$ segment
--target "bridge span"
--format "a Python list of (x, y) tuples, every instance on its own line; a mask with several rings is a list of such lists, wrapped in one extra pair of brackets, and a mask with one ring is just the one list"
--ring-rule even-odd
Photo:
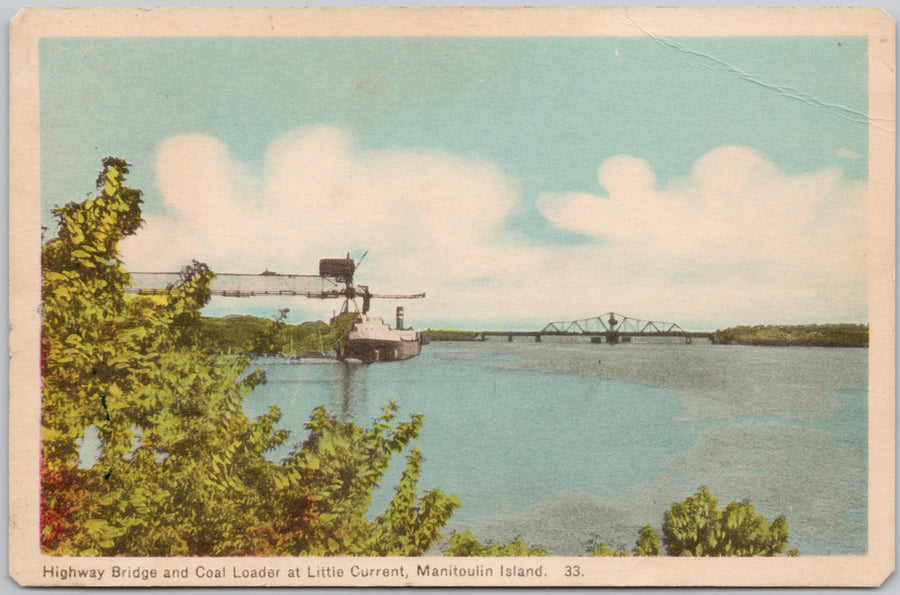
[(692, 343), (694, 339), (712, 339), (712, 333), (686, 331), (676, 323), (637, 319), (612, 312), (595, 317), (569, 321), (557, 321), (549, 323), (540, 331), (483, 331), (472, 333), (459, 338), (463, 340), (486, 340), (487, 337), (505, 336), (510, 343), (517, 337), (529, 337), (540, 343), (543, 337), (589, 337), (592, 343), (600, 343), (605, 342), (611, 344), (630, 341), (637, 337), (671, 337), (684, 339), (684, 343)]
[[(601, 343), (605, 342), (610, 344), (631, 342), (633, 337), (670, 337), (683, 338), (685, 343), (690, 344), (696, 339), (704, 339), (711, 340), (712, 333), (706, 332), (691, 332), (687, 331), (669, 332), (602, 332), (570, 332), (536, 331), (487, 331), (479, 334), (485, 338), (489, 336), (506, 336), (508, 341), (512, 342), (515, 337), (533, 337), (536, 342), (541, 342), (542, 337), (589, 337), (592, 343)], [(484, 340), (477, 338), (473, 340)]]

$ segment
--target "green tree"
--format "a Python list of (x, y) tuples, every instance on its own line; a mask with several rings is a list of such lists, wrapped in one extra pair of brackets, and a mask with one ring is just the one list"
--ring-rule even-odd
[(529, 546), (520, 539), (511, 540), (505, 544), (481, 544), (469, 530), (465, 530), (459, 533), (455, 533), (449, 540), (446, 556), (491, 556), (495, 557), (502, 556), (549, 556), (550, 554), (546, 548), (539, 546)]
[[(788, 537), (788, 523), (780, 516), (770, 524), (762, 515), (757, 515), (752, 504), (732, 502), (723, 510), (717, 509), (717, 499), (704, 487), (700, 491), (677, 504), (673, 503), (666, 514), (663, 526), (667, 556), (771, 556), (783, 553)], [(796, 554), (796, 550), (791, 550), (788, 554)]]
[[(246, 361), (228, 361), (192, 348), (200, 308), (208, 299), (212, 272), (199, 262), (185, 268), (178, 283), (161, 295), (145, 296), (126, 293), (131, 279), (119, 260), (118, 241), (136, 232), (140, 222), (140, 193), (123, 185), (129, 164), (109, 157), (98, 181), (98, 197), (56, 209), (59, 235), (43, 246), (42, 410), (43, 464), (48, 480), (43, 484), (42, 505), (56, 514), (55, 523), (43, 526), (44, 546), (54, 554), (173, 554), (230, 552), (257, 520), (240, 501), (251, 498), (253, 489), (244, 484), (247, 474), (259, 474), (270, 464), (259, 455), (286, 440), (286, 433), (271, 431), (279, 416), (276, 408), (252, 423), (243, 415), (240, 403), (258, 381), (255, 373), (242, 378)], [(78, 439), (94, 427), (102, 445), (97, 460), (89, 469), (78, 469)], [(55, 478), (65, 478), (81, 499), (78, 509), (67, 504), (73, 498)]]
[[(783, 553), (788, 539), (788, 524), (780, 515), (771, 524), (761, 515), (756, 514), (754, 507), (747, 502), (740, 503), (733, 501), (721, 511), (717, 506), (717, 499), (704, 487), (700, 491), (676, 504), (672, 503), (665, 515), (663, 527), (667, 556), (773, 556)], [(660, 538), (656, 531), (648, 524), (641, 529), (633, 551), (636, 556), (659, 556)], [(603, 543), (588, 551), (591, 556), (627, 556), (628, 552), (622, 547), (615, 551)], [(791, 549), (785, 555), (797, 555), (797, 549)]]
[[(365, 517), (372, 492), (394, 453), (402, 452), (418, 434), (423, 418), (392, 425), (397, 407), (392, 404), (371, 430), (337, 423), (319, 408), (308, 426), (310, 437), (282, 465), (267, 460), (262, 454), (288, 440), (288, 432), (273, 430), (280, 416), (276, 407), (252, 421), (243, 414), (242, 401), (260, 380), (259, 372), (246, 373), (247, 359), (213, 353), (200, 347), (200, 309), (210, 297), (209, 284), (215, 275), (199, 262), (185, 268), (178, 282), (159, 295), (137, 295), (127, 292), (131, 279), (119, 260), (118, 240), (136, 232), (140, 223), (140, 192), (123, 185), (129, 165), (120, 159), (106, 158), (95, 198), (55, 209), (59, 234), (42, 247), (42, 481), (41, 504), (43, 552), (62, 555), (235, 555), (301, 553), (342, 553), (411, 555), (425, 551), (460, 502), (436, 490), (414, 500), (421, 458), (414, 449), (395, 498), (386, 514), (370, 523)], [(102, 442), (96, 463), (79, 469), (79, 441), (92, 427)]]
[(630, 555), (622, 546), (618, 550), (614, 550), (601, 541), (589, 554), (593, 556), (616, 557), (622, 557)]
[[(783, 552), (788, 539), (788, 525), (784, 517), (779, 516), (770, 524), (762, 515), (756, 514), (754, 507), (748, 502), (740, 503), (733, 501), (723, 509), (720, 519), (721, 525), (721, 546), (718, 550), (722, 555), (741, 556), (772, 556)], [(797, 550), (791, 550), (787, 554), (795, 554)]]
[(656, 531), (648, 524), (641, 529), (640, 534), (635, 546), (634, 553), (637, 556), (656, 556), (659, 554), (660, 540)]
[(370, 523), (364, 516), (371, 503), (371, 495), (389, 464), (392, 455), (403, 450), (410, 441), (417, 437), (424, 419), (415, 414), (410, 421), (391, 426), (398, 407), (393, 402), (386, 407), (371, 429), (366, 430), (353, 423), (340, 423), (328, 416), (323, 407), (316, 408), (307, 427), (310, 432), (309, 438), (285, 460), (277, 489), (276, 506), (288, 514), (273, 516), (274, 533), (289, 543), (283, 553), (310, 555), (419, 555), (442, 537), (440, 530), (460, 503), (455, 496), (445, 496), (440, 490), (432, 490), (416, 501), (416, 485), (421, 465), (421, 453), (412, 448), (405, 472), (386, 513)]
[(717, 507), (717, 499), (711, 495), (707, 488), (703, 487), (700, 491), (677, 504), (673, 503), (666, 514), (663, 526), (667, 556), (692, 555), (697, 556), (711, 555), (718, 545), (720, 524), (719, 523), (720, 513)]

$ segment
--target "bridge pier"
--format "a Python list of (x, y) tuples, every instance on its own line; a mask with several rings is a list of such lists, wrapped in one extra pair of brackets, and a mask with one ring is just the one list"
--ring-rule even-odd
[(541, 341), (541, 336), (540, 334), (536, 334), (535, 337), (535, 341), (536, 343), (540, 343)]
[(510, 335), (508, 337), (508, 342), (513, 342), (513, 337), (514, 336)]

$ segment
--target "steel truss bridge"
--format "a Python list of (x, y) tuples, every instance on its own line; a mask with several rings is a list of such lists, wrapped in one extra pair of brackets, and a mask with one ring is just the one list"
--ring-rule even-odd
[(638, 319), (611, 312), (599, 316), (577, 320), (549, 322), (541, 331), (487, 331), (474, 339), (483, 339), (487, 336), (506, 336), (511, 343), (514, 337), (533, 337), (536, 342), (540, 342), (543, 336), (573, 336), (590, 337), (591, 342), (596, 343), (606, 342), (612, 344), (622, 342), (630, 342), (633, 337), (670, 337), (683, 338), (686, 343), (691, 343), (694, 338), (710, 339), (711, 333), (686, 331), (676, 323)]
[(571, 333), (590, 334), (616, 332), (620, 334), (664, 336), (683, 336), (686, 332), (676, 323), (636, 319), (611, 312), (603, 315), (580, 320), (552, 322), (547, 324), (541, 331), (547, 333)]

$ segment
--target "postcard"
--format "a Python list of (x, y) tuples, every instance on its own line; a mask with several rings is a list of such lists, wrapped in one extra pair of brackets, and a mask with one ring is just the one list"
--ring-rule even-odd
[(24, 9), (10, 23), (10, 574), (18, 584), (49, 586), (508, 586), (874, 586), (894, 571), (895, 24), (885, 12), (871, 8), (197, 8)]

